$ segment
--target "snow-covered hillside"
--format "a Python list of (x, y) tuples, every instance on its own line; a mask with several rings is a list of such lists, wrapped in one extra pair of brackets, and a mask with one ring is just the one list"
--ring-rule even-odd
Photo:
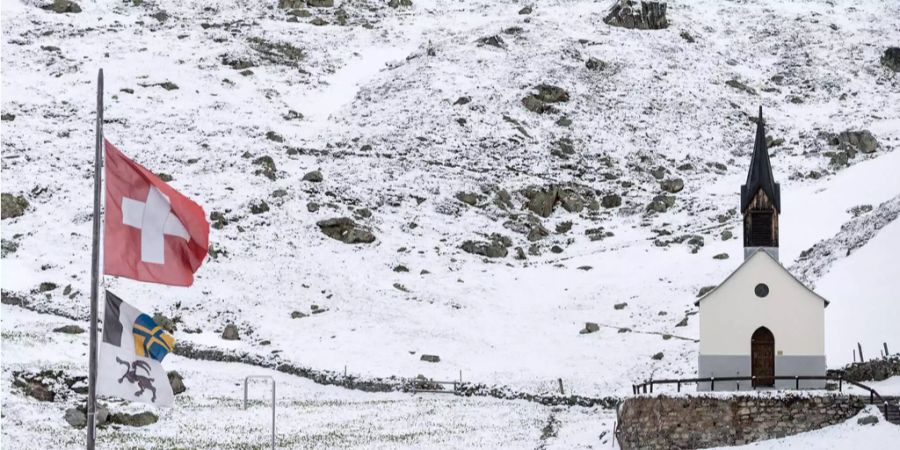
[[(2, 219), (4, 300), (70, 319), (40, 315), (10, 304), (2, 307), (4, 439), (44, 447), (40, 432), (63, 429), (62, 411), (10, 392), (13, 370), (57, 368), (84, 374), (87, 336), (49, 333), (59, 323), (88, 324), (93, 140), (97, 69), (105, 69), (105, 137), (203, 206), (213, 222), (211, 253), (192, 288), (170, 288), (107, 277), (104, 285), (134, 306), (175, 319), (177, 341), (263, 360), (360, 377), (457, 379), (534, 394), (556, 391), (561, 378), (568, 393), (597, 397), (625, 395), (636, 380), (695, 374), (697, 357), (696, 297), (700, 288), (720, 282), (743, 261), (738, 195), (751, 156), (756, 109), (763, 105), (775, 178), (782, 184), (781, 261), (832, 302), (826, 311), (829, 366), (845, 364), (858, 340), (874, 355), (882, 342), (900, 349), (896, 292), (900, 292), (897, 215), (900, 205), (900, 77), (878, 61), (886, 47), (900, 45), (900, 11), (890, 1), (669, 1), (669, 28), (655, 31), (625, 30), (602, 23), (609, 1), (544, 1), (522, 15), (523, 2), (422, 0), (394, 8), (382, 0), (336, 0), (337, 7), (285, 10), (274, 0), (152, 1), (82, 0), (79, 14), (41, 10), (41, 0), (2, 0), (2, 191), (28, 200), (23, 216)], [(356, 440), (368, 431), (355, 428), (331, 446), (533, 447), (554, 442), (540, 436), (552, 412), (566, 447), (595, 444), (614, 418), (608, 410), (552, 409), (522, 401), (414, 399), (398, 394), (350, 393), (281, 374), (285, 402), (325, 411), (290, 413), (299, 426), (284, 433), (315, 435), (368, 415), (380, 427), (371, 443)], [(228, 423), (250, 421), (235, 406), (241, 377), (265, 369), (172, 356), (166, 363), (186, 374), (189, 396), (176, 405), (203, 415), (217, 402), (227, 402)], [(317, 222), (346, 216), (376, 237), (373, 243), (347, 244), (324, 235)], [(846, 131), (868, 130), (878, 142), (875, 152), (844, 152), (831, 141)], [(48, 417), (47, 429), (6, 413), (10, 407), (25, 417)], [(220, 335), (229, 322), (238, 326), (241, 340), (225, 341)], [(240, 439), (227, 436), (208, 442), (211, 447), (239, 446)], [(587, 321), (601, 325), (598, 332), (580, 334)], [(426, 421), (399, 431), (394, 421)], [(346, 402), (347, 415), (326, 411)], [(422, 354), (439, 355), (439, 363), (421, 361)], [(248, 425), (264, 436), (265, 421)], [(490, 441), (501, 428), (509, 440)], [(169, 412), (172, 421), (192, 413)]]

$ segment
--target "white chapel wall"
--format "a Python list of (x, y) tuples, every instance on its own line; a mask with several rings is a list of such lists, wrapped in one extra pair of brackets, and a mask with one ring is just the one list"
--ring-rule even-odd
[[(702, 300), (700, 307), (700, 355), (749, 355), (751, 335), (759, 326), (766, 326), (774, 334), (776, 355), (790, 356), (807, 355), (824, 355), (824, 302), (792, 277), (776, 262), (760, 251), (717, 289)], [(765, 283), (769, 288), (769, 295), (760, 299), (753, 291), (758, 283)]]

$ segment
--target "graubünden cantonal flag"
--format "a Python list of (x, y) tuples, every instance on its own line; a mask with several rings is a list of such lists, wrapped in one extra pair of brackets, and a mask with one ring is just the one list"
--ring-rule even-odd
[(203, 208), (175, 190), (145, 168), (126, 157), (109, 141), (104, 140), (105, 158), (106, 194), (104, 256), (104, 274), (120, 276), (142, 281), (179, 286), (190, 286), (193, 282), (193, 275), (203, 262), (208, 252), (209, 227)]

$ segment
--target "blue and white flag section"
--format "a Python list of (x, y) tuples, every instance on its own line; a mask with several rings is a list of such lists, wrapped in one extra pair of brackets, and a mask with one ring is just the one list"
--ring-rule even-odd
[(174, 338), (163, 330), (153, 319), (122, 300), (107, 290), (106, 297), (102, 337), (98, 353), (97, 390), (98, 394), (118, 397), (123, 399), (148, 403), (162, 407), (172, 407), (174, 395), (166, 373), (161, 364), (162, 359), (171, 351), (174, 344)]

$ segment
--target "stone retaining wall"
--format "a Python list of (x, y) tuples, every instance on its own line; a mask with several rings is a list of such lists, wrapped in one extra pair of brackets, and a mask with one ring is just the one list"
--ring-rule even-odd
[(778, 397), (739, 395), (729, 398), (703, 397), (635, 397), (626, 399), (621, 408), (617, 435), (622, 449), (689, 449), (738, 445), (761, 440), (777, 438), (824, 427), (845, 421), (858, 413), (865, 406), (864, 398), (837, 395), (803, 396), (790, 394)]

